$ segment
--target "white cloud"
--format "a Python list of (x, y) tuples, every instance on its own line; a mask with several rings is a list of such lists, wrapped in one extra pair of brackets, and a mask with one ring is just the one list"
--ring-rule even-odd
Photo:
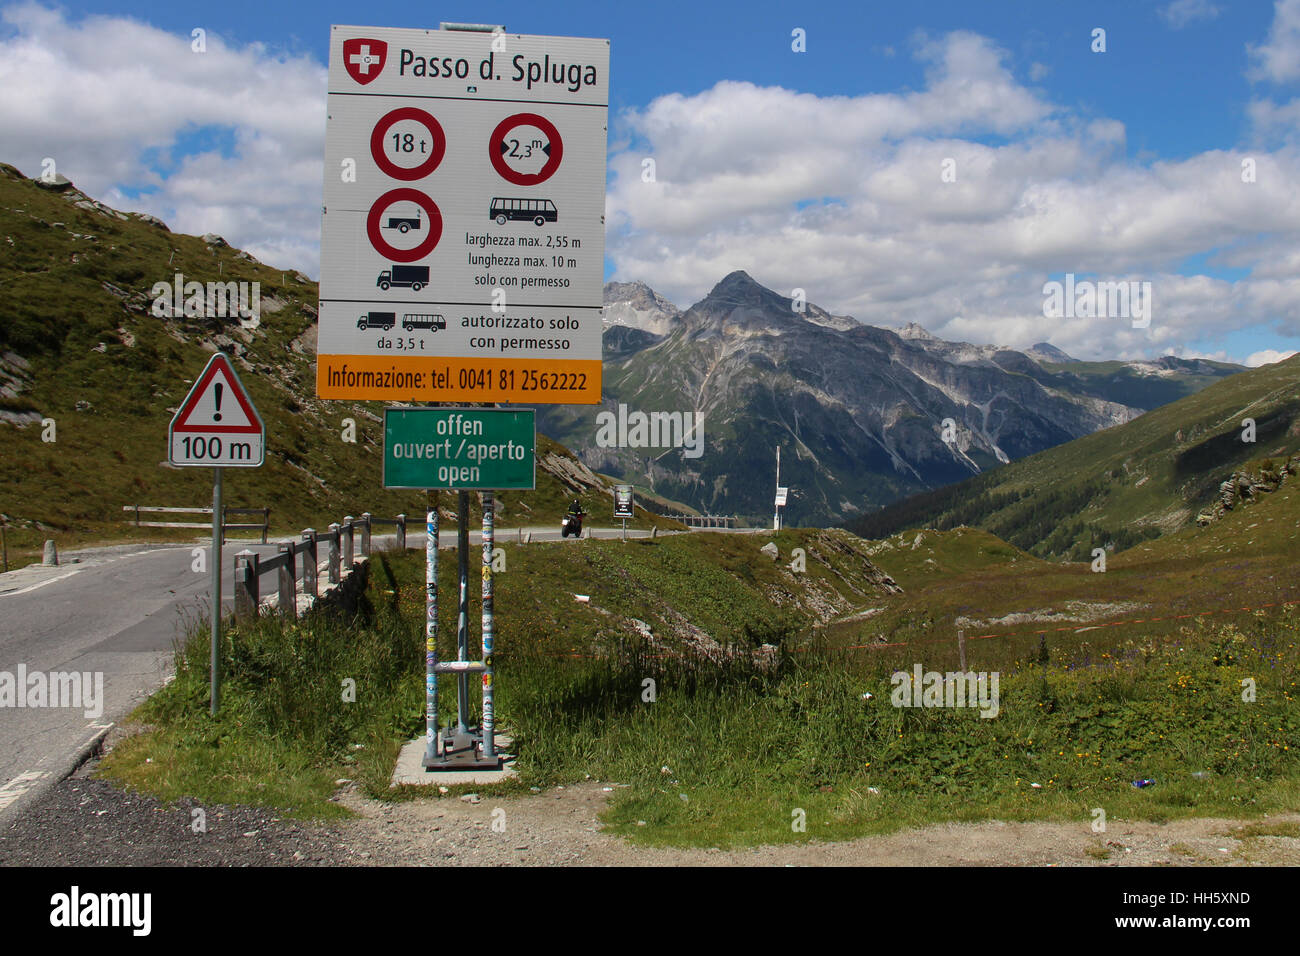
[(1174, 29), (1180, 29), (1194, 22), (1210, 21), (1216, 19), (1222, 11), (1218, 6), (1206, 0), (1174, 0), (1158, 10), (1160, 16)]
[[(1285, 251), (1300, 255), (1300, 198), (1291, 186), (1300, 176), (1300, 151), (1253, 152), (1258, 181), (1242, 183), (1242, 153), (1213, 150), (1187, 159), (1141, 164), (1128, 159), (1122, 123), (1073, 115), (1013, 81), (997, 48), (969, 33), (922, 44), (918, 53), (929, 65), (926, 88), (903, 94), (825, 97), (726, 81), (693, 96), (668, 95), (622, 117), (631, 145), (611, 157), (608, 250), (620, 279), (643, 279), (675, 302), (696, 302), (722, 275), (739, 268), (776, 290), (806, 289), (811, 302), (875, 325), (899, 326), (913, 320), (946, 338), (1024, 346), (1046, 339), (1080, 357), (1160, 355), (1259, 324), (1300, 336), (1300, 286), (1278, 272), (1233, 281), (1180, 274), (1185, 259), (1225, 247), (1236, 250), (1238, 268), (1277, 264)], [(1126, 320), (1045, 320), (1042, 283), (1065, 273), (1152, 282), (1155, 310), (1151, 328), (1134, 330)], [(640, 181), (642, 157), (656, 158), (657, 183)], [(946, 159), (955, 162), (956, 181), (942, 181)]]
[[(171, 34), (126, 17), (90, 17), (73, 24), (60, 12), (25, 3), (5, 8), (0, 16), (0, 125), (4, 132), (5, 158), (29, 175), (39, 174), (43, 157), (55, 158), (57, 169), (87, 193), (115, 207), (157, 214), (178, 232), (219, 232), (232, 243), (280, 267), (317, 271), (325, 112), (325, 68), (309, 58), (279, 55), (256, 43), (236, 49), (209, 32), (206, 53), (192, 52), (190, 35)], [(181, 149), (189, 135), (214, 131), (233, 142), (229, 157), (216, 147), (185, 156), (175, 168), (151, 169)], [(140, 189), (154, 190), (131, 198)]]
[(1298, 353), (1294, 351), (1280, 351), (1272, 349), (1265, 349), (1251, 354), (1245, 361), (1246, 366), (1253, 368), (1282, 361)]
[(1247, 46), (1253, 64), (1248, 74), (1251, 79), (1279, 84), (1286, 83), (1300, 78), (1300, 0), (1275, 0), (1274, 17), (1267, 40), (1263, 44)]

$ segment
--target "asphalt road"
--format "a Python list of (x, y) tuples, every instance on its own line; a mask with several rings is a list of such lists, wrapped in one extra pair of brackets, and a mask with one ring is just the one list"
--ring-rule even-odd
[[(97, 549), (60, 556), (64, 562), (57, 568), (30, 567), (0, 575), (0, 681), (16, 682), (20, 665), (26, 669), (29, 689), (35, 673), (74, 672), (93, 675), (82, 687), (92, 693), (77, 706), (54, 706), (53, 694), (43, 707), (15, 707), (17, 700), (6, 700), (0, 684), (0, 820), (68, 773), (100, 733), (170, 678), (173, 643), (184, 631), (186, 619), (206, 618), (211, 587), (210, 571), (193, 571), (195, 544), (182, 545)], [(235, 554), (247, 545), (241, 541), (223, 549), (223, 597), (230, 602), (229, 580)], [(254, 545), (255, 549), (270, 557), (276, 547)], [(94, 693), (98, 674), (102, 674), (102, 695)]]
[[(31, 566), (0, 575), (0, 821), (8, 820), (74, 769), (111, 725), (171, 678), (174, 642), (184, 634), (189, 621), (207, 621), (211, 589), (211, 569), (195, 570), (194, 548), (209, 549), (197, 540), (187, 544), (126, 546), (67, 553), (58, 567)], [(91, 695), (74, 706), (48, 698), (44, 707), (16, 706), (17, 698), (32, 699), (16, 685), (24, 667), (30, 689), (34, 674), (71, 673), (91, 675), (83, 686)], [(223, 548), (223, 606), (231, 607), (234, 556), (246, 546), (269, 558), (276, 553), (276, 545), (234, 541)], [(561, 540), (557, 526), (497, 530), (498, 542), (519, 542), (527, 533), (533, 542)], [(408, 525), (407, 549), (422, 550), (425, 546), (423, 525)], [(589, 529), (598, 538), (620, 538), (621, 528)], [(440, 532), (440, 547), (453, 547), (457, 536), (455, 530)], [(392, 535), (374, 537), (375, 548), (391, 545)], [(274, 576), (262, 581), (263, 595), (272, 593)], [(471, 546), (481, 546), (481, 532), (470, 532)], [(102, 675), (102, 693), (96, 693), (96, 675)], [(648, 532), (628, 532), (629, 537), (648, 537)]]

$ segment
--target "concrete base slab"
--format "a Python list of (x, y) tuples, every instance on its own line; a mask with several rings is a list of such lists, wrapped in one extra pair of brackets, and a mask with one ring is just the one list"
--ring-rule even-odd
[(501, 770), (468, 770), (456, 771), (428, 770), (422, 765), (425, 749), (425, 739), (421, 737), (411, 741), (402, 747), (390, 783), (391, 787), (402, 785), (433, 786), (452, 786), (460, 784), (486, 785), (517, 778), (513, 757), (509, 752), (513, 743), (512, 738), (498, 733), (495, 738), (497, 752), (506, 755)]

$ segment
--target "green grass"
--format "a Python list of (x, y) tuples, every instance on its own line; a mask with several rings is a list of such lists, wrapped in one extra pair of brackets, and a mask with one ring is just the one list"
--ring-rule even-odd
[[(981, 664), (1001, 673), (1000, 715), (984, 720), (971, 710), (896, 708), (890, 704), (892, 657), (846, 650), (821, 624), (880, 598), (870, 585), (871, 567), (850, 535), (789, 530), (780, 536), (781, 564), (758, 552), (763, 537), (699, 535), (632, 543), (589, 541), (507, 548), (507, 568), (497, 579), (497, 710), (518, 743), (519, 791), (594, 777), (621, 783), (604, 818), (611, 830), (641, 844), (722, 846), (848, 838), (945, 820), (1089, 820), (1098, 805), (1112, 818), (1163, 820), (1199, 815), (1253, 816), (1294, 808), (1300, 795), (1297, 616), (1292, 610), (1182, 626), (1166, 639), (1123, 638), (1087, 664), (1055, 657), (1045, 666), (1012, 643), (985, 642)], [(250, 799), (314, 816), (338, 811), (327, 801), (336, 775), (358, 779), (372, 795), (406, 800), (416, 794), (386, 790), (396, 748), (422, 730), (423, 566), (418, 554), (378, 559), (359, 616), (349, 621), (326, 615), (283, 629), (273, 619), (233, 633), (227, 650), (227, 705), (215, 726), (207, 718), (203, 639), (188, 648), (178, 678), (143, 707), (138, 717), (155, 728), (109, 755), (104, 772), (170, 797), (186, 792), (207, 801)], [(440, 654), (452, 652), (454, 607), (440, 603)], [(784, 567), (794, 547), (806, 548), (809, 571), (799, 575)], [(340, 680), (358, 674), (358, 703), (339, 702)], [(764, 640), (781, 645), (773, 667), (751, 652)], [(455, 704), (449, 679), (440, 696), (445, 721)], [(453, 567), (440, 561), (443, 594), (452, 594)], [(1241, 700), (1241, 680), (1257, 681), (1256, 701)], [(807, 818), (806, 832), (791, 829), (797, 810)], [(913, 649), (908, 660), (944, 667)], [(1157, 780), (1144, 790), (1131, 786), (1138, 777)]]

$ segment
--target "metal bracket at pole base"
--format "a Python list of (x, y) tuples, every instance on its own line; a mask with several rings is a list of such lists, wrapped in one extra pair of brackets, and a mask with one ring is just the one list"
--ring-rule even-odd
[(500, 770), (503, 765), (503, 755), (498, 754), (491, 757), (485, 757), (482, 752), (482, 734), (480, 728), (474, 726), (462, 732), (452, 726), (441, 731), (440, 754), (432, 757), (426, 754), (422, 761), (422, 765), (427, 771), (480, 769), (489, 770)]

